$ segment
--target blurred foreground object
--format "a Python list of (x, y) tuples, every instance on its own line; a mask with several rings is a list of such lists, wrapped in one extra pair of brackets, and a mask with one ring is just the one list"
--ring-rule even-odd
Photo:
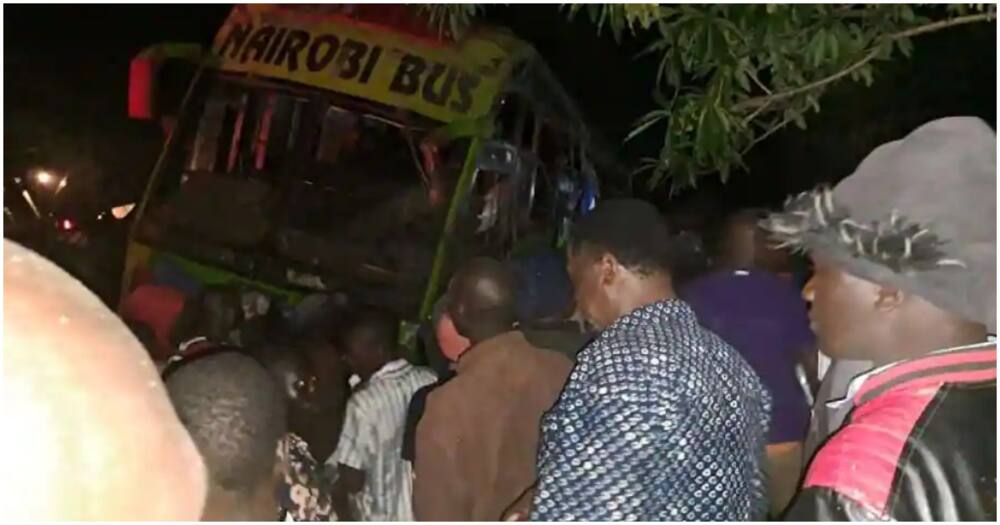
[(126, 326), (80, 283), (47, 260), (17, 244), (4, 241), (4, 379), (2, 387), (5, 425), (18, 431), (4, 432), (0, 470), (6, 473), (0, 510), (8, 520), (192, 520), (200, 518), (206, 490), (206, 474), (197, 450), (175, 414), (152, 362)]

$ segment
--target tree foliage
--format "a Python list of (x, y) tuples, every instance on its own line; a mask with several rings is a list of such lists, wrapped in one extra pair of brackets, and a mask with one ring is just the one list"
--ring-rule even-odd
[[(631, 37), (650, 42), (643, 52), (658, 57), (659, 65), (651, 99), (655, 107), (637, 121), (626, 141), (644, 132), (660, 131), (664, 137), (658, 156), (640, 159), (639, 171), (648, 173), (651, 186), (669, 182), (673, 191), (694, 184), (700, 176), (715, 173), (725, 181), (734, 170), (744, 167), (743, 158), (752, 147), (791, 123), (804, 129), (808, 113), (820, 110), (822, 95), (836, 83), (847, 80), (871, 85), (880, 62), (911, 55), (914, 37), (951, 27), (996, 20), (996, 5), (913, 6), (905, 5), (726, 4), (722, 5), (591, 4), (564, 6), (569, 16), (586, 15), (599, 31), (609, 30), (616, 39)], [(446, 24), (456, 34), (482, 12), (482, 6), (474, 4), (426, 6), (436, 24)]]

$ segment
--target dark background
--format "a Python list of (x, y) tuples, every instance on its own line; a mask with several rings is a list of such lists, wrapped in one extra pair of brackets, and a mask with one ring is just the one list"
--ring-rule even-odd
[[(11, 5), (4, 8), (5, 79), (4, 122), (5, 178), (33, 163), (85, 172), (97, 182), (88, 190), (84, 184), (70, 185), (67, 191), (138, 195), (157, 155), (162, 138), (155, 124), (128, 120), (126, 113), (128, 61), (145, 46), (165, 41), (192, 41), (208, 45), (230, 8), (226, 5), (119, 5), (109, 6)], [(711, 216), (735, 206), (779, 203), (787, 194), (844, 177), (876, 145), (900, 137), (925, 121), (948, 115), (977, 115), (996, 127), (996, 24), (975, 24), (917, 38), (912, 59), (900, 58), (879, 68), (872, 87), (847, 82), (837, 85), (822, 101), (822, 113), (809, 115), (807, 129), (779, 133), (756, 148), (748, 158), (751, 174), (737, 173), (725, 187), (712, 177), (671, 200), (662, 190), (646, 195), (667, 211)], [(596, 128), (611, 144), (620, 145), (632, 122), (652, 107), (651, 89), (656, 65), (655, 58), (634, 59), (644, 43), (634, 38), (617, 45), (611, 35), (596, 36), (594, 26), (582, 16), (570, 23), (556, 6), (491, 6), (485, 19), (506, 26), (535, 45)], [(656, 152), (662, 137), (653, 131), (620, 148), (620, 158), (627, 163)]]

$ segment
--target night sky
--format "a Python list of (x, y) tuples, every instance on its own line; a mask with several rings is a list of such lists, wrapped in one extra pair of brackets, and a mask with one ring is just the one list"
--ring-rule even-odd
[[(224, 5), (60, 6), (9, 5), (4, 7), (5, 51), (5, 178), (21, 152), (44, 130), (54, 129), (67, 136), (86, 136), (107, 186), (129, 194), (141, 188), (159, 149), (159, 130), (150, 123), (130, 121), (125, 114), (128, 65), (132, 56), (146, 46), (165, 41), (190, 41), (208, 44), (230, 8)], [(669, 204), (662, 192), (651, 195), (662, 208), (696, 205), (710, 211), (742, 204), (768, 204), (780, 201), (787, 193), (846, 176), (865, 154), (880, 143), (897, 138), (925, 121), (947, 115), (970, 114), (982, 117), (996, 127), (996, 24), (980, 24), (918, 38), (913, 59), (897, 61), (876, 74), (876, 83), (870, 88), (849, 83), (838, 86), (823, 102), (823, 112), (808, 119), (809, 130), (780, 133), (760, 146), (749, 159), (752, 175), (737, 175), (725, 188), (711, 180)], [(634, 39), (617, 45), (609, 34), (597, 37), (592, 25), (582, 16), (570, 24), (556, 6), (491, 7), (487, 16), (490, 21), (507, 26), (535, 45), (599, 131), (610, 143), (618, 145), (632, 122), (652, 107), (650, 92), (655, 72), (655, 59), (634, 60), (643, 43)], [(622, 149), (619, 156), (626, 162), (655, 153), (661, 137), (650, 133)]]

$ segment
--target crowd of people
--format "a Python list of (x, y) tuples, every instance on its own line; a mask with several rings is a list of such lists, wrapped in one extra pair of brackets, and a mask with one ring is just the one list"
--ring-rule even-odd
[[(712, 264), (702, 271), (675, 276), (680, 240), (653, 204), (633, 199), (608, 199), (575, 222), (564, 253), (535, 253), (505, 261), (475, 257), (457, 268), (420, 336), (429, 366), (414, 365), (399, 348), (399, 319), (382, 309), (356, 304), (331, 308), (329, 298), (304, 301), (295, 316), (296, 336), (264, 337), (250, 329), (234, 340), (225, 321), (242, 312), (251, 319), (258, 306), (209, 294), (193, 309), (174, 301), (177, 326), (125, 325), (77, 282), (50, 262), (8, 240), (4, 247), (4, 472), (15, 473), (3, 492), (5, 513), (12, 519), (384, 521), (531, 521), (954, 520), (996, 521), (996, 137), (978, 118), (938, 119), (876, 149), (840, 184), (793, 196), (781, 211), (741, 210), (725, 221), (711, 246)], [(809, 255), (808, 275), (787, 263), (794, 252)]]

